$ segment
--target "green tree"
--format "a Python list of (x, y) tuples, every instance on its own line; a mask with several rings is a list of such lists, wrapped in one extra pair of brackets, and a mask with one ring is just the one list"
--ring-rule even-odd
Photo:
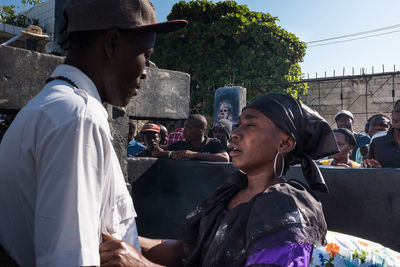
[[(306, 45), (294, 35), (275, 24), (278, 18), (271, 15), (258, 12), (250, 11), (246, 5), (239, 5), (233, 1), (226, 1), (215, 3), (204, 0), (196, 0), (191, 2), (180, 1), (174, 5), (169, 15), (168, 20), (184, 18), (189, 21), (188, 27), (179, 31), (158, 36), (155, 48), (155, 53), (152, 59), (159, 67), (187, 72), (191, 75), (192, 108), (202, 108), (202, 112), (208, 114), (212, 113), (212, 92), (219, 87), (229, 84), (240, 85), (247, 88), (247, 96), (248, 102), (269, 91), (290, 93), (296, 97), (306, 93), (307, 84), (297, 82), (301, 80), (301, 70), (299, 64), (305, 54)], [(202, 106), (204, 102), (211, 102), (207, 107)]]
[(21, 2), (22, 6), (8, 5), (4, 5), (0, 6), (0, 22), (20, 27), (25, 27), (31, 24), (39, 25), (39, 20), (34, 18), (30, 18), (21, 13), (22, 11), (26, 11), (28, 7), (30, 7), (38, 4), (42, 2), (42, 0), (21, 0)]

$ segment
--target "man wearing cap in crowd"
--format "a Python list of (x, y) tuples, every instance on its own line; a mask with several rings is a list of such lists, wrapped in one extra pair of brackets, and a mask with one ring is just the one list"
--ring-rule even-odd
[(229, 154), (231, 150), (228, 148), (229, 140), (232, 130), (232, 122), (226, 119), (220, 119), (214, 127), (213, 126), (212, 133), (213, 137), (219, 139), (228, 154)]
[(338, 128), (345, 128), (353, 132), (356, 139), (356, 144), (354, 147), (350, 156), (350, 160), (351, 160), (355, 161), (356, 153), (359, 147), (363, 146), (364, 145), (369, 144), (370, 140), (371, 139), (367, 136), (360, 133), (357, 133), (353, 131), (354, 120), (354, 116), (353, 115), (350, 111), (346, 110), (340, 110), (335, 116), (335, 120)]
[[(99, 266), (101, 262), (107, 262), (106, 252), (111, 250), (112, 238), (120, 239), (140, 250), (135, 221), (135, 211), (115, 152), (112, 144), (107, 112), (102, 103), (106, 102), (118, 106), (126, 106), (131, 97), (139, 93), (142, 80), (146, 78), (145, 64), (152, 52), (157, 33), (174, 31), (185, 26), (187, 22), (182, 20), (157, 23), (154, 8), (149, 0), (68, 0), (64, 7), (68, 54), (63, 65), (58, 66), (46, 83), (42, 91), (23, 108), (5, 135), (0, 150), (0, 168), (2, 172), (0, 179), (0, 243), (8, 254), (21, 266)], [(147, 261), (139, 253), (135, 260), (142, 263)], [(102, 246), (99, 254), (100, 242)]]
[(146, 123), (143, 127), (141, 131), (143, 138), (145, 146), (145, 148), (142, 152), (135, 156), (138, 157), (150, 157), (152, 156), (152, 152), (155, 148), (159, 148), (160, 138), (160, 129), (159, 125), (152, 123)]

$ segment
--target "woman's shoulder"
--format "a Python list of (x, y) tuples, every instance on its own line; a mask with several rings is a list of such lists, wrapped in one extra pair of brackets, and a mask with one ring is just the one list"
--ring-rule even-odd
[(296, 228), (305, 238), (309, 239), (311, 243), (323, 243), (327, 227), (324, 216), (321, 203), (304, 185), (299, 182), (291, 179), (290, 181), (272, 186), (255, 198), (251, 206), (249, 216), (248, 231), (253, 232), (255, 228), (259, 233), (260, 237), (269, 232), (275, 232), (283, 230)]
[(277, 207), (277, 209), (288, 208), (286, 209), (302, 207), (300, 206), (311, 207), (320, 206), (321, 204), (314, 194), (309, 190), (307, 186), (296, 180), (288, 180), (290, 181), (278, 183), (270, 187), (253, 200), (256, 206), (270, 206), (274, 203), (281, 203), (280, 207)]

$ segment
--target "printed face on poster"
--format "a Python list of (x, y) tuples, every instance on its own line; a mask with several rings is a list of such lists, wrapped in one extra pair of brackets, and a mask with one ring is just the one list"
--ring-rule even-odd
[(215, 92), (214, 105), (214, 122), (213, 120), (214, 126), (221, 119), (227, 119), (231, 121), (233, 125), (236, 125), (243, 105), (241, 102), (241, 98), (242, 92), (241, 88), (237, 87), (229, 87), (225, 88), (220, 88)]

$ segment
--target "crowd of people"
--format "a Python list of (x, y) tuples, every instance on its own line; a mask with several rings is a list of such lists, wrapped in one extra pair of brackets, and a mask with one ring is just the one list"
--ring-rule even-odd
[(164, 125), (149, 122), (144, 125), (140, 131), (140, 135), (144, 142), (144, 146), (135, 141), (135, 140), (130, 132), (127, 153), (127, 157), (147, 157), (168, 158), (176, 160), (197, 160), (221, 162), (230, 162), (228, 143), (232, 129), (232, 123), (228, 120), (222, 119), (213, 127), (208, 135), (206, 135), (207, 121), (203, 115), (197, 114), (192, 114), (184, 123), (184, 128), (177, 128), (176, 131), (168, 135), (167, 129)]
[[(133, 138), (135, 124), (130, 125), (128, 155), (162, 157), (177, 160), (202, 160), (228, 162), (230, 158), (237, 169), (210, 197), (193, 209), (186, 218), (181, 240), (160, 240), (140, 237), (136, 225), (136, 212), (114, 149), (104, 102), (117, 106), (126, 106), (131, 98), (136, 94), (147, 75), (145, 67), (153, 51), (156, 35), (181, 29), (187, 25), (186, 20), (173, 20), (158, 24), (154, 8), (149, 0), (67, 0), (63, 10), (65, 37), (64, 44), (68, 51), (64, 64), (57, 67), (42, 89), (18, 114), (4, 136), (0, 146), (0, 253), (6, 253), (11, 263), (18, 266), (297, 266), (309, 266), (314, 246), (322, 246), (325, 242), (327, 227), (321, 203), (312, 191), (327, 192), (328, 188), (315, 161), (327, 157), (329, 165), (353, 167), (359, 149), (363, 167), (396, 167), (400, 161), (400, 101), (393, 106), (391, 127), (385, 117), (376, 116), (369, 121), (368, 131), (374, 132), (372, 142), (353, 131), (354, 117), (349, 111), (341, 111), (336, 117), (338, 129), (334, 132), (324, 118), (291, 96), (273, 93), (261, 96), (244, 108), (234, 128), (225, 117), (212, 127), (212, 137), (206, 135), (207, 121), (201, 114), (191, 115), (180, 128), (168, 136), (165, 127), (150, 122), (140, 129), (145, 145), (138, 144)], [(299, 164), (306, 179), (304, 183), (294, 180), (285, 180), (284, 176), (290, 166)], [(380, 137), (375, 137), (380, 131), (388, 131)], [(365, 159), (365, 143), (369, 151)]]
[[(128, 149), (128, 157), (147, 157), (168, 158), (176, 160), (198, 160), (227, 162), (233, 160), (228, 154), (232, 151), (229, 145), (233, 126), (232, 122), (226, 119), (220, 119), (206, 134), (207, 120), (203, 115), (193, 114), (186, 120), (183, 128), (177, 128), (175, 132), (168, 135), (166, 127), (160, 124), (150, 123), (145, 124), (140, 132), (144, 141), (144, 146), (136, 142), (130, 133)], [(335, 117), (337, 129), (333, 129), (340, 152), (322, 159), (317, 159), (317, 164), (325, 166), (341, 167), (346, 168), (352, 167), (379, 168), (383, 167), (394, 168), (400, 168), (400, 137), (399, 133), (400, 129), (399, 123), (400, 119), (400, 100), (394, 104), (391, 120), (387, 115), (381, 113), (375, 114), (368, 119), (365, 125), (365, 134), (354, 132), (353, 128), (354, 122), (354, 116), (349, 110), (340, 110)], [(148, 140), (150, 134), (152, 140)], [(138, 148), (133, 151), (133, 147)]]

